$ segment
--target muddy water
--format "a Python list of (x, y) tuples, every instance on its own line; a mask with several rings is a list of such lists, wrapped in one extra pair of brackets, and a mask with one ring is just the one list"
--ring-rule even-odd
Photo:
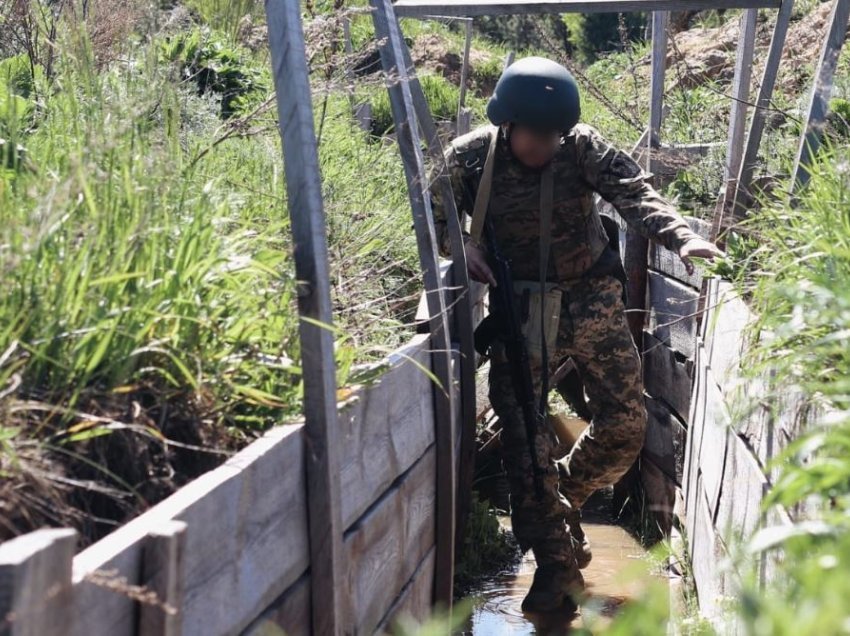
[[(498, 576), (483, 583), (478, 590), (471, 594), (474, 604), (473, 614), (465, 633), (477, 636), (510, 636), (530, 634), (568, 634), (573, 627), (589, 626), (590, 620), (603, 621), (615, 614), (624, 601), (637, 595), (650, 577), (651, 567), (644, 548), (623, 528), (613, 523), (610, 518), (610, 493), (602, 492), (593, 497), (584, 510), (583, 528), (591, 543), (593, 558), (589, 566), (583, 571), (589, 600), (575, 613), (524, 614), (520, 605), (531, 585), (536, 565), (531, 552), (525, 555), (516, 571)], [(499, 518), (501, 524), (509, 530), (510, 518), (506, 516)]]

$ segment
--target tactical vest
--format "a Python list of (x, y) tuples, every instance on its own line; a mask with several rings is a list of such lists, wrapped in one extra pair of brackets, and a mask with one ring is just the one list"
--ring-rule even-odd
[[(583, 177), (577, 159), (574, 139), (568, 135), (554, 158), (555, 185), (550, 258), (547, 275), (548, 282), (565, 283), (587, 275), (611, 242), (602, 218), (593, 205), (593, 190)], [(540, 172), (526, 167), (513, 158), (504, 139), (500, 139), (497, 148), (489, 210), (501, 249), (510, 260), (515, 279), (539, 279)], [(455, 140), (451, 146), (461, 173), (463, 192), (459, 194), (459, 209), (471, 216), (488, 148), (490, 127), (482, 127)], [(611, 247), (619, 248), (616, 239)]]

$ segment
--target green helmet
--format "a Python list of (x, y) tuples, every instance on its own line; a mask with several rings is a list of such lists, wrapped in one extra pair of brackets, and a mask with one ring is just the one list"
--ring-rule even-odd
[(516, 123), (539, 129), (569, 131), (580, 120), (580, 97), (576, 81), (566, 68), (556, 62), (540, 57), (526, 57), (516, 61), (503, 72), (487, 105), (487, 115), (492, 124)]

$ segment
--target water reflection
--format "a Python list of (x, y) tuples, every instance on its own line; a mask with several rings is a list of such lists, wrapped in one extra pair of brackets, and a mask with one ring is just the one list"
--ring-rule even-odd
[[(535, 566), (531, 553), (525, 555), (516, 572), (503, 574), (483, 583), (479, 589), (471, 594), (475, 605), (468, 629), (463, 633), (478, 636), (511, 636), (529, 634), (568, 634), (573, 627), (587, 625), (586, 617), (592, 614), (603, 617), (611, 617), (625, 601), (639, 593), (650, 573), (646, 552), (626, 530), (612, 523), (597, 512), (585, 512), (585, 529), (593, 548), (593, 560), (584, 573), (589, 599), (576, 614), (568, 613), (526, 614), (521, 611), (521, 603), (532, 582)], [(500, 517), (500, 523), (510, 528), (510, 517)]]

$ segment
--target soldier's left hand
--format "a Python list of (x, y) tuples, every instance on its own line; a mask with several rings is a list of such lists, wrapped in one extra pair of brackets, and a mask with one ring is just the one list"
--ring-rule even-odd
[(715, 244), (700, 238), (692, 238), (682, 245), (679, 250), (679, 256), (686, 268), (689, 275), (693, 274), (695, 270), (694, 265), (691, 260), (692, 257), (703, 258), (712, 261), (717, 257), (721, 258), (726, 256), (725, 252), (719, 249)]

